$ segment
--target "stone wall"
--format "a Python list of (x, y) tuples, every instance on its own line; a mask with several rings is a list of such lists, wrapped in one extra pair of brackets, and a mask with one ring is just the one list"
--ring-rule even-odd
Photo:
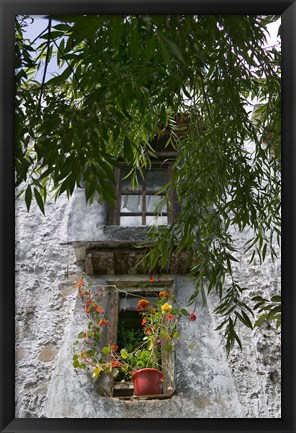
[[(69, 202), (62, 195), (56, 203), (48, 202), (45, 218), (35, 205), (28, 214), (24, 202), (18, 201), (16, 207), (16, 412), (16, 418), (43, 417), (157, 417), (162, 416), (173, 417), (228, 418), (245, 417), (254, 418), (258, 417), (275, 418), (280, 417), (280, 333), (265, 325), (254, 331), (243, 329), (243, 352), (235, 348), (228, 360), (218, 334), (213, 331), (216, 319), (212, 312), (215, 299), (210, 299), (209, 307), (203, 309), (198, 305), (198, 321), (189, 327), (184, 325), (183, 336), (177, 349), (177, 393), (171, 400), (142, 402), (126, 402), (104, 397), (98, 398), (94, 385), (84, 374), (76, 375), (71, 365), (71, 343), (81, 322), (76, 296), (75, 282), (80, 278), (82, 271), (71, 243), (71, 233), (67, 231), (68, 222), (74, 219), (79, 224), (87, 214), (88, 224), (84, 227), (98, 225), (93, 240), (102, 228), (103, 219), (86, 206), (82, 213), (76, 213), (73, 201)], [(250, 267), (244, 261), (239, 264), (237, 271), (241, 279), (250, 289), (244, 296), (271, 295), (280, 287), (280, 262), (273, 264), (267, 261), (261, 270), (257, 263)], [(178, 301), (185, 305), (194, 287), (187, 278), (177, 276)], [(189, 352), (184, 338), (197, 342)], [(94, 285), (104, 281), (104, 276), (95, 277)], [(239, 237), (237, 242), (244, 242)]]

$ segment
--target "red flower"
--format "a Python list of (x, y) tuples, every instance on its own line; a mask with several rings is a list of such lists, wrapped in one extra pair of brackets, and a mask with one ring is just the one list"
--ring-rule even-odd
[(155, 277), (154, 279), (151, 275), (149, 279), (150, 282), (154, 282), (155, 281)]
[(83, 336), (83, 338), (87, 338), (87, 333), (84, 333)]
[(193, 311), (190, 315), (189, 320), (191, 321), (195, 321), (197, 318), (197, 316)]
[(174, 316), (172, 315), (168, 315), (166, 316), (169, 321), (173, 320), (174, 318)]
[(94, 306), (94, 307), (97, 312), (101, 314), (105, 313), (104, 312), (104, 309), (101, 307), (97, 305)]
[(82, 290), (79, 290), (79, 294), (81, 297), (85, 295), (84, 294)]
[(100, 327), (104, 325), (110, 321), (108, 320), (103, 319), (101, 320), (100, 320), (98, 324)]
[(119, 362), (118, 360), (114, 361), (113, 361), (111, 365), (113, 367), (114, 367), (118, 366)]
[(112, 345), (112, 349), (115, 353), (116, 352), (119, 350), (119, 346), (115, 344)]
[(90, 312), (90, 307), (87, 307), (83, 310), (87, 313)]
[(146, 325), (144, 324), (147, 323), (147, 320), (148, 319), (144, 318), (142, 320), (142, 326)]

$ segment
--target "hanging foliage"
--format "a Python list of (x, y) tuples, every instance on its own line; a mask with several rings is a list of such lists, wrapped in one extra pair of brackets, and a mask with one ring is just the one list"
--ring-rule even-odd
[[(47, 26), (34, 42), (26, 39), (26, 30), (31, 24), (27, 17), (16, 17), (16, 183), (24, 195), (28, 210), (35, 199), (43, 213), (48, 193), (71, 195), (84, 178), (87, 201), (92, 201), (96, 194), (112, 206), (114, 201), (113, 170), (119, 158), (138, 170), (149, 165), (158, 148), (151, 148), (151, 141), (169, 125), (172, 131), (168, 143), (178, 151), (169, 185), (175, 188), (180, 207), (176, 222), (153, 233), (154, 244), (149, 254), (150, 264), (165, 253), (164, 267), (174, 244), (179, 252), (190, 252), (195, 264), (191, 272), (196, 281), (196, 290), (190, 302), (195, 302), (200, 292), (204, 299), (213, 289), (221, 298), (216, 310), (222, 319), (218, 328), (224, 328), (228, 351), (235, 342), (241, 344), (235, 329), (237, 320), (252, 329), (253, 309), (240, 300), (243, 290), (233, 276), (233, 265), (238, 259), (230, 227), (235, 227), (240, 231), (250, 227), (254, 234), (244, 247), (246, 253), (263, 261), (267, 255), (275, 257), (280, 234), (280, 46), (266, 47), (266, 30), (268, 24), (278, 20), (276, 16), (164, 16), (61, 16), (48, 18)], [(185, 135), (178, 133), (176, 118), (180, 115), (189, 120)], [(56, 61), (56, 71), (50, 74), (48, 65)], [(225, 276), (230, 276), (231, 284), (225, 285)]]

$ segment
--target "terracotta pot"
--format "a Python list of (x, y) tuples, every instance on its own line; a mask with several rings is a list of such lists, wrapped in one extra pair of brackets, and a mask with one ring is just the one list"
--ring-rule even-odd
[(164, 376), (162, 372), (156, 369), (152, 368), (145, 368), (134, 372), (132, 375), (132, 380), (134, 384), (134, 394), (137, 396), (162, 394), (162, 383), (164, 380)]

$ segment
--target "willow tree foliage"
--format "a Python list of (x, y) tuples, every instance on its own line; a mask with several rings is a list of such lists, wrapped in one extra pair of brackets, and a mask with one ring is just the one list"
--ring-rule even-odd
[[(266, 46), (267, 25), (279, 18), (274, 16), (57, 16), (47, 18), (47, 28), (33, 41), (26, 39), (26, 31), (32, 23), (28, 17), (16, 17), (16, 178), (29, 210), (31, 201), (35, 199), (43, 213), (48, 191), (57, 197), (64, 192), (69, 196), (84, 178), (86, 199), (90, 201), (96, 196), (113, 205), (113, 169), (120, 158), (132, 167), (136, 176), (155, 159), (156, 146), (152, 147), (153, 138), (168, 128), (172, 131), (167, 143), (178, 152), (170, 184), (175, 188), (180, 207), (176, 221), (151, 233), (152, 245), (149, 255), (150, 270), (159, 258), (166, 265), (174, 248), (188, 253), (194, 264), (190, 272), (196, 283), (196, 290), (190, 302), (194, 303), (200, 293), (204, 299), (213, 290), (220, 296), (216, 311), (222, 317), (218, 329), (223, 330), (228, 351), (237, 342), (241, 344), (235, 328), (238, 320), (252, 329), (254, 308), (263, 311), (266, 318), (280, 322), (279, 296), (266, 300), (258, 297), (252, 302), (242, 302), (243, 287), (236, 281), (233, 266), (238, 259), (238, 251), (233, 238), (233, 227), (240, 231), (248, 228), (254, 234), (245, 245), (245, 254), (262, 262), (267, 256), (275, 258), (280, 235), (280, 48)], [(189, 122), (185, 135), (179, 133), (176, 118), (181, 115)], [(49, 64), (56, 61), (56, 73), (49, 74)]]

